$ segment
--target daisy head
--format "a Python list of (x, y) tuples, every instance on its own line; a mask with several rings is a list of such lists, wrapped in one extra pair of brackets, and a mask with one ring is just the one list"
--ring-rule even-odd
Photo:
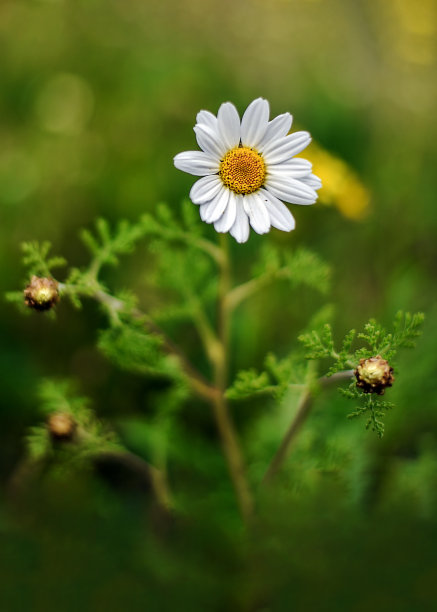
[(321, 187), (321, 180), (312, 173), (312, 165), (308, 160), (293, 157), (307, 147), (311, 140), (310, 133), (303, 131), (288, 134), (292, 123), (292, 116), (288, 113), (282, 114), (269, 121), (269, 102), (259, 97), (249, 105), (241, 120), (233, 103), (227, 102), (220, 106), (217, 117), (208, 111), (199, 111), (194, 129), (200, 151), (186, 151), (175, 156), (174, 161), (176, 168), (201, 178), (195, 182), (190, 192), (190, 200), (199, 206), (202, 221), (213, 223), (217, 232), (228, 232), (240, 243), (247, 242), (249, 235), (249, 224), (258, 235), (266, 233), (273, 227), (285, 231), (292, 231), (296, 221), (283, 201), (295, 204), (313, 204), (317, 198), (316, 190)]

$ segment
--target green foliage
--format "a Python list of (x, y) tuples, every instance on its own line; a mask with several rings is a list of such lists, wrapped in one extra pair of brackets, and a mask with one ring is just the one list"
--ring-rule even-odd
[(165, 291), (166, 300), (151, 315), (160, 322), (175, 320), (196, 320), (208, 305), (216, 298), (217, 289), (216, 259), (218, 255), (218, 248), (212, 243), (202, 238), (203, 224), (199, 222), (198, 213), (192, 203), (185, 201), (181, 205), (182, 219), (178, 219), (167, 205), (161, 204), (157, 206), (155, 216), (149, 215), (143, 216), (142, 223), (146, 233), (152, 238), (149, 246), (156, 259), (154, 269), (150, 277), (150, 284)]
[(233, 400), (246, 398), (258, 394), (270, 394), (275, 390), (266, 371), (260, 373), (253, 369), (250, 370), (240, 371), (237, 375), (236, 379), (231, 387), (228, 388), (226, 392), (226, 397)]
[(370, 349), (363, 349), (363, 353), (357, 352), (356, 358), (371, 356), (366, 353), (370, 352), (373, 355), (379, 354), (383, 358), (388, 360), (392, 359), (400, 348), (413, 348), (415, 345), (415, 339), (422, 334), (421, 327), (424, 321), (424, 313), (418, 313), (412, 314), (399, 311), (396, 315), (393, 325), (393, 332), (388, 332), (372, 318), (365, 326), (364, 331), (358, 334), (358, 338), (365, 341), (369, 345)]
[(289, 282), (293, 288), (300, 286), (307, 286), (324, 294), (328, 291), (330, 283), (330, 267), (324, 262), (313, 252), (301, 247), (292, 252), (282, 251), (267, 244), (263, 246), (260, 253), (260, 257), (254, 268), (253, 273), (256, 278), (260, 278), (283, 279)]
[(306, 351), (306, 359), (322, 359), (330, 357), (335, 357), (336, 355), (334, 348), (334, 342), (331, 325), (327, 323), (323, 327), (321, 332), (316, 331), (314, 330), (308, 333), (302, 334), (298, 339), (303, 344)]
[(289, 253), (285, 255), (286, 274), (286, 278), (291, 282), (292, 286), (305, 285), (319, 291), (324, 294), (329, 290), (330, 284), (330, 267), (313, 252), (305, 248), (300, 247), (293, 253)]
[(51, 244), (48, 240), (42, 243), (36, 242), (26, 242), (22, 244), (23, 256), (23, 264), (27, 267), (29, 276), (34, 275), (44, 277), (50, 277), (53, 275), (52, 270), (66, 265), (66, 261), (63, 257), (57, 256), (48, 257), (51, 249)]
[(381, 399), (381, 397), (373, 394), (363, 393), (356, 387), (354, 382), (346, 389), (340, 388), (340, 392), (346, 397), (353, 400), (358, 400), (361, 404), (354, 411), (347, 415), (348, 419), (363, 416), (367, 417), (366, 429), (371, 428), (380, 438), (383, 436), (385, 427), (383, 420), (386, 415), (387, 410), (394, 408), (394, 403)]
[(155, 270), (150, 280), (155, 285), (164, 290), (167, 295), (167, 300), (151, 314), (158, 321), (191, 319), (196, 318), (199, 312), (204, 310), (207, 305), (212, 303), (217, 295), (217, 277), (215, 270), (214, 263), (208, 255), (197, 249), (185, 249), (183, 253), (181, 246), (173, 246), (163, 245), (157, 252), (157, 258)]
[(270, 352), (266, 357), (264, 363), (265, 370), (261, 372), (252, 369), (239, 372), (233, 384), (226, 390), (226, 396), (230, 399), (238, 400), (257, 395), (270, 395), (279, 400), (281, 400), (291, 385), (303, 385), (305, 379), (306, 365), (301, 359), (299, 355), (295, 354), (279, 359)]
[(88, 230), (82, 230), (81, 235), (82, 240), (88, 248), (93, 257), (94, 262), (92, 268), (96, 272), (104, 265), (117, 265), (119, 262), (118, 255), (131, 253), (137, 241), (145, 235), (145, 229), (142, 222), (132, 223), (126, 220), (120, 220), (112, 233), (109, 223), (105, 219), (99, 218), (96, 223), (96, 231), (95, 235)]
[(182, 220), (177, 219), (168, 205), (161, 203), (156, 206), (154, 215), (148, 214), (142, 216), (141, 223), (144, 233), (150, 236), (168, 243), (173, 242), (198, 248), (203, 248), (202, 244), (195, 240), (203, 235), (204, 229), (204, 224), (200, 223), (198, 217), (198, 211), (189, 200), (184, 200), (181, 207), (182, 213)]
[(265, 360), (265, 368), (268, 373), (277, 386), (277, 395), (280, 399), (291, 385), (303, 385), (306, 379), (308, 368), (307, 363), (303, 360), (300, 352), (296, 351), (281, 359), (277, 358), (273, 353), (268, 353)]
[(49, 379), (42, 381), (38, 390), (39, 407), (41, 414), (48, 415), (53, 412), (60, 411), (68, 414), (80, 421), (88, 421), (92, 413), (89, 408), (89, 399), (85, 397), (77, 395), (77, 390), (74, 384), (70, 381), (63, 380), (59, 381)]
[(328, 375), (334, 374), (335, 372), (340, 371), (348, 367), (350, 367), (351, 363), (355, 363), (355, 359), (350, 357), (351, 348), (356, 336), (356, 330), (350, 330), (345, 336), (343, 340), (339, 351), (334, 355), (336, 362), (334, 366), (328, 371)]
[(171, 380), (181, 381), (182, 375), (178, 359), (173, 355), (166, 354), (164, 350), (164, 341), (159, 335), (150, 333), (146, 330), (142, 321), (131, 320), (118, 325), (112, 325), (100, 332), (98, 342), (99, 349), (120, 368), (144, 375), (161, 377)]
[[(423, 313), (414, 314), (398, 312), (393, 323), (393, 331), (389, 332), (373, 319), (364, 325), (364, 331), (357, 334), (355, 330), (348, 332), (342, 342), (340, 348), (336, 350), (331, 326), (326, 323), (321, 332), (314, 331), (303, 334), (299, 338), (306, 350), (306, 358), (315, 360), (331, 358), (335, 361), (329, 368), (326, 374), (328, 377), (347, 368), (356, 368), (361, 359), (366, 359), (379, 355), (383, 358), (391, 361), (395, 356), (400, 348), (409, 348), (414, 347), (416, 338), (420, 335), (424, 317)], [(383, 420), (386, 410), (394, 406), (390, 403), (373, 394), (365, 393), (353, 385), (347, 390), (340, 389), (346, 397), (359, 401), (361, 405), (348, 416), (353, 417), (364, 415), (368, 416), (366, 428), (371, 427), (381, 438), (384, 432), (384, 425)], [(353, 350), (352, 345), (356, 339), (361, 340), (367, 345)]]
[[(213, 324), (210, 320), (210, 311), (218, 295), (217, 270), (222, 265), (223, 251), (203, 237), (205, 225), (199, 221), (197, 212), (190, 202), (184, 201), (179, 219), (166, 204), (157, 205), (154, 215), (146, 214), (136, 223), (121, 221), (112, 231), (108, 222), (103, 219), (97, 220), (95, 233), (85, 230), (80, 234), (91, 254), (90, 264), (86, 269), (71, 268), (65, 283), (59, 286), (63, 295), (68, 295), (75, 305), (79, 306), (83, 297), (96, 298), (108, 316), (109, 326), (99, 333), (98, 347), (117, 367), (145, 376), (159, 377), (169, 381), (173, 406), (183, 403), (188, 391), (184, 376), (181, 355), (175, 353), (161, 333), (156, 333), (156, 322), (190, 320), (196, 327), (207, 353), (212, 354), (211, 349), (217, 341)], [(354, 329), (347, 333), (337, 349), (330, 321), (333, 308), (326, 304), (312, 319), (307, 329), (299, 338), (305, 349), (304, 355), (297, 351), (280, 360), (269, 352), (261, 372), (251, 369), (239, 372), (225, 395), (230, 399), (241, 399), (259, 395), (269, 395), (280, 401), (291, 386), (309, 387), (317, 377), (313, 372), (310, 378), (306, 361), (333, 360), (326, 372), (326, 377), (356, 367), (360, 359), (378, 355), (391, 360), (400, 348), (413, 346), (423, 320), (423, 314), (398, 313), (393, 324), (393, 331), (389, 332), (374, 320), (370, 320), (358, 335)], [(330, 268), (308, 249), (299, 248), (292, 252), (283, 251), (265, 244), (254, 267), (252, 279), (232, 289), (227, 298), (230, 309), (274, 280), (286, 280), (294, 289), (304, 285), (325, 294), (329, 288)], [(157, 260), (148, 282), (164, 291), (165, 302), (146, 317), (137, 309), (137, 297), (129, 292), (114, 296), (98, 279), (102, 266), (118, 264), (120, 255), (130, 253), (138, 240), (145, 236), (149, 237), (151, 250)], [(383, 419), (389, 404), (352, 386), (345, 394), (352, 399), (359, 400), (360, 406), (350, 416), (368, 415), (367, 425), (381, 437), (384, 429)], [(52, 269), (66, 263), (61, 257), (49, 257), (50, 244), (26, 243), (24, 262), (32, 273), (49, 276)], [(34, 448), (44, 443), (46, 433), (40, 430), (39, 435), (34, 435)], [(51, 399), (57, 404), (67, 395), (65, 391)], [(361, 346), (352, 348), (357, 339), (362, 342)], [(18, 292), (9, 298), (18, 301)]]
[[(424, 320), (424, 313), (417, 313), (413, 315), (399, 311), (396, 315), (393, 325), (393, 332), (389, 332), (373, 319), (364, 325), (364, 331), (357, 334), (355, 330), (349, 331), (343, 340), (340, 348), (336, 351), (331, 325), (326, 323), (321, 332), (314, 331), (300, 335), (299, 340), (305, 347), (307, 359), (321, 359), (332, 358), (335, 362), (327, 372), (328, 376), (347, 367), (356, 367), (360, 359), (379, 355), (385, 359), (391, 360), (400, 348), (414, 347), (414, 341), (421, 333), (420, 329)], [(368, 346), (360, 347), (353, 351), (352, 346), (356, 339), (363, 340)]]
[(11, 292), (6, 292), (5, 297), (6, 301), (17, 305), (21, 310), (27, 314), (31, 314), (30, 313), (27, 308), (24, 307), (24, 302), (23, 291), (9, 291)]
[[(102, 421), (98, 419), (90, 408), (88, 399), (77, 395), (75, 387), (70, 381), (45, 380), (41, 383), (38, 393), (41, 414), (46, 418), (55, 413), (61, 413), (70, 416), (76, 425), (75, 438), (73, 442), (62, 444), (62, 451), (70, 455), (70, 459), (84, 459), (91, 455), (105, 451), (114, 451), (123, 450), (115, 435)], [(29, 457), (33, 460), (37, 461), (53, 455), (56, 451), (50, 436), (48, 426), (44, 424), (31, 428), (26, 440)]]

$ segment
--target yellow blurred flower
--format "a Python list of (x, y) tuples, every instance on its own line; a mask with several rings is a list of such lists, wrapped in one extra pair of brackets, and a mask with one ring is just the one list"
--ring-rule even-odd
[(336, 206), (345, 217), (352, 219), (361, 219), (367, 212), (370, 202), (370, 192), (361, 181), (356, 173), (346, 162), (313, 143), (307, 151), (306, 156), (312, 163), (314, 170), (321, 179), (323, 187), (320, 191), (319, 196), (319, 201), (323, 204)]

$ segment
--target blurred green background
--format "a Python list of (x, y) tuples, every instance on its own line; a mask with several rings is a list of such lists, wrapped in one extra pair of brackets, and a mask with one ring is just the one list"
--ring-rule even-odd
[[(0, 365), (1, 387), (0, 472), (3, 494), (0, 515), (0, 609), (6, 612), (100, 610), (266, 611), (311, 610), (433, 610), (437, 604), (437, 430), (437, 293), (436, 120), (437, 10), (436, 0), (220, 0), (74, 0), (3, 0), (0, 4), (0, 292), (24, 287), (20, 242), (46, 239), (75, 266), (88, 261), (77, 232), (98, 217), (135, 219), (164, 200), (177, 210), (192, 184), (191, 177), (175, 170), (171, 158), (180, 151), (196, 148), (192, 127), (198, 109), (216, 111), (221, 102), (231, 99), (241, 111), (258, 95), (269, 99), (273, 116), (290, 110), (298, 126), (310, 130), (316, 143), (307, 151), (325, 184), (320, 203), (311, 208), (293, 207), (298, 229), (287, 235), (274, 230), (267, 238), (253, 234), (247, 246), (232, 245), (236, 278), (243, 280), (264, 239), (286, 248), (305, 243), (331, 264), (338, 335), (374, 316), (388, 325), (398, 309), (426, 312), (425, 333), (416, 350), (402, 356), (390, 397), (398, 406), (387, 420), (387, 434), (381, 442), (358, 422), (345, 420), (347, 405), (335, 392), (319, 399), (278, 487), (260, 503), (261, 521), (250, 537), (242, 530), (209, 412), (196, 403), (185, 405), (175, 446), (175, 482), (187, 510), (182, 524), (163, 525), (144, 509), (148, 496), (133, 483), (81, 473), (39, 484), (16, 508), (8, 498), (8, 482), (23, 453), (26, 428), (41, 421), (36, 392), (41, 377), (76, 378), (99, 416), (111, 422), (130, 449), (148, 459), (141, 429), (147, 421), (151, 382), (118, 370), (95, 350), (96, 331), (104, 322), (92, 303), (79, 312), (62, 303), (55, 321), (43, 316), (23, 317), (12, 305), (1, 302)], [(280, 290), (255, 298), (235, 323), (234, 368), (259, 366), (268, 350), (284, 355), (319, 302), (313, 294), (298, 297)], [(290, 417), (266, 402), (232, 406), (255, 482), (264, 468), (254, 460), (262, 446), (272, 452)], [(131, 287), (146, 301), (150, 254), (143, 246), (110, 277), (114, 287)], [(186, 331), (187, 344), (197, 340)]]

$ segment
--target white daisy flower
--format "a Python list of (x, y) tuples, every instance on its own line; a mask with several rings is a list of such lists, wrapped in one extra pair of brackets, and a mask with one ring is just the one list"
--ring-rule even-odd
[(313, 204), (317, 198), (316, 190), (321, 187), (321, 180), (312, 173), (312, 164), (304, 159), (294, 157), (307, 147), (311, 140), (310, 133), (302, 131), (288, 135), (292, 122), (292, 116), (288, 113), (282, 114), (269, 121), (269, 102), (259, 97), (249, 105), (241, 120), (235, 106), (229, 102), (222, 104), (216, 117), (208, 111), (199, 111), (194, 129), (201, 151), (186, 151), (175, 156), (174, 161), (176, 168), (201, 178), (191, 187), (190, 196), (193, 203), (200, 206), (200, 216), (204, 222), (213, 223), (217, 232), (228, 232), (240, 243), (247, 242), (249, 235), (249, 225), (259, 234), (267, 233), (273, 227), (285, 231), (292, 231), (295, 226), (295, 219), (282, 201), (297, 204)]

